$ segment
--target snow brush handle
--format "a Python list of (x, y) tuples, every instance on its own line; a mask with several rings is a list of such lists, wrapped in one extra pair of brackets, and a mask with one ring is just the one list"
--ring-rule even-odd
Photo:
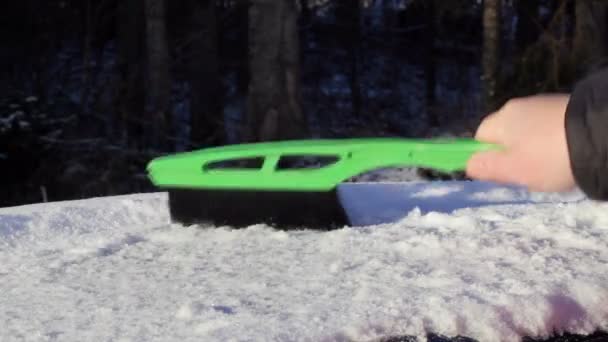
[[(355, 139), (302, 140), (256, 143), (224, 146), (177, 154), (158, 158), (150, 162), (147, 167), (150, 178), (156, 186), (167, 188), (214, 189), (288, 191), (327, 191), (333, 189), (340, 183), (354, 176), (380, 168), (399, 167), (421, 167), (430, 168), (445, 172), (464, 170), (469, 159), (474, 153), (499, 148), (495, 145), (483, 143), (468, 138), (444, 139), (361, 138)], [(332, 161), (315, 168), (278, 167), (283, 159), (298, 157), (322, 158)], [(238, 161), (257, 161), (257, 165), (245, 167)], [(222, 166), (222, 163), (231, 163), (236, 166)]]

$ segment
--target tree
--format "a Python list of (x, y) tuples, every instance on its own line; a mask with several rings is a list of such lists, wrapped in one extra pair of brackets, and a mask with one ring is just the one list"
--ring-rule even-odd
[(425, 49), (426, 53), (425, 60), (426, 99), (427, 117), (428, 122), (431, 127), (437, 127), (440, 123), (437, 113), (436, 102), (436, 79), (435, 42), (437, 33), (436, 12), (436, 7), (435, 0), (427, 0), (424, 4), (425, 22), (426, 26), (425, 33)]
[(191, 87), (191, 99), (190, 122), (191, 126), (190, 139), (192, 145), (220, 145), (224, 143), (225, 137), (222, 108), (222, 94), (219, 65), (218, 37), (216, 8), (214, 0), (193, 0), (190, 2), (191, 8), (191, 32), (189, 62), (190, 71), (189, 75)]
[(495, 109), (495, 102), (498, 83), (498, 76), (500, 57), (501, 27), (501, 0), (484, 0), (483, 7), (483, 40), (482, 63), (482, 83), (483, 89), (482, 93), (483, 109), (486, 113)]
[(167, 141), (167, 136), (170, 131), (170, 126), (169, 107), (171, 83), (170, 84), (169, 54), (166, 28), (165, 7), (165, 0), (145, 0), (146, 32), (146, 42), (148, 62), (148, 94), (147, 107), (146, 111), (151, 117), (150, 145), (156, 147), (164, 147)]
[(249, 7), (248, 0), (241, 0), (236, 3), (234, 11), (236, 12), (237, 28), (238, 35), (235, 43), (238, 47), (239, 59), (238, 57), (237, 78), (237, 87), (241, 95), (246, 96), (249, 83), (249, 61), (248, 50), (249, 28), (249, 15), (248, 11)]
[(341, 33), (339, 36), (341, 41), (345, 46), (348, 57), (348, 67), (349, 83), (351, 98), (352, 113), (354, 117), (360, 117), (362, 109), (362, 96), (360, 83), (360, 48), (362, 36), (361, 31), (361, 5), (360, 0), (340, 0), (336, 2), (339, 30)]
[(517, 16), (516, 37), (517, 51), (522, 52), (529, 46), (537, 40), (540, 29), (539, 24), (539, 0), (517, 0), (516, 5)]
[(143, 138), (142, 115), (144, 111), (145, 94), (143, 81), (144, 69), (144, 24), (143, 1), (139, 0), (132, 1), (122, 1), (118, 3), (117, 12), (117, 56), (118, 84), (115, 95), (117, 111), (113, 121), (114, 135), (132, 147), (138, 146)]
[(246, 141), (263, 141), (301, 138), (307, 135), (307, 122), (301, 107), (299, 57), (299, 38), (296, 6), (294, 0), (251, 0), (249, 11), (249, 32), (250, 78), (248, 92)]
[(607, 55), (608, 49), (608, 34), (607, 30), (608, 10), (608, 2), (599, 0), (576, 0), (575, 5), (576, 17), (576, 21), (574, 41), (574, 52), (577, 65), (582, 66), (596, 66), (603, 62)]

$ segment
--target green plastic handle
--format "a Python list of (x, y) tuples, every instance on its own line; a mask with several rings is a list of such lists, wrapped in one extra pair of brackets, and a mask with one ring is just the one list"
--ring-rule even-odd
[[(328, 191), (349, 178), (375, 169), (393, 167), (424, 167), (449, 172), (465, 169), (467, 161), (474, 153), (497, 148), (496, 145), (482, 143), (469, 138), (447, 139), (431, 139), (423, 140), (396, 138), (359, 138), (355, 139), (300, 140), (232, 145), (176, 154), (157, 158), (151, 161), (147, 167), (150, 179), (157, 187), (168, 188), (258, 190), (281, 191)], [(281, 169), (277, 167), (279, 159), (292, 156), (334, 157), (335, 162), (318, 168)], [(257, 158), (262, 161), (260, 168), (212, 168), (208, 166), (220, 162), (242, 159)]]

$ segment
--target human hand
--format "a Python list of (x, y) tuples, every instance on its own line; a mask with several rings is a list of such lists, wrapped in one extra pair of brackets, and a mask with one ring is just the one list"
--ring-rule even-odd
[(499, 110), (484, 119), (478, 128), (475, 138), (480, 141), (499, 144), (503, 149), (477, 153), (468, 162), (466, 171), (468, 176), (474, 179), (522, 185), (533, 191), (558, 192), (572, 190), (576, 185), (571, 169), (565, 129), (565, 114), (569, 99), (569, 95), (561, 94), (540, 95), (510, 100)]

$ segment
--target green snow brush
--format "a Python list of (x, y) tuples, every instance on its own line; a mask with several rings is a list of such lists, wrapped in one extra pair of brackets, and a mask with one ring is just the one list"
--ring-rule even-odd
[(494, 145), (482, 143), (466, 138), (421, 140), (397, 138), (360, 138), (356, 139), (307, 140), (254, 143), (211, 148), (165, 156), (152, 160), (147, 167), (150, 179), (155, 186), (168, 191), (170, 212), (172, 221), (184, 224), (205, 224), (241, 227), (262, 223), (279, 228), (303, 228), (330, 229), (351, 225), (337, 193), (337, 187), (343, 182), (354, 176), (380, 168), (399, 167), (424, 167), (446, 172), (463, 170), (469, 158), (476, 152), (495, 148)]

